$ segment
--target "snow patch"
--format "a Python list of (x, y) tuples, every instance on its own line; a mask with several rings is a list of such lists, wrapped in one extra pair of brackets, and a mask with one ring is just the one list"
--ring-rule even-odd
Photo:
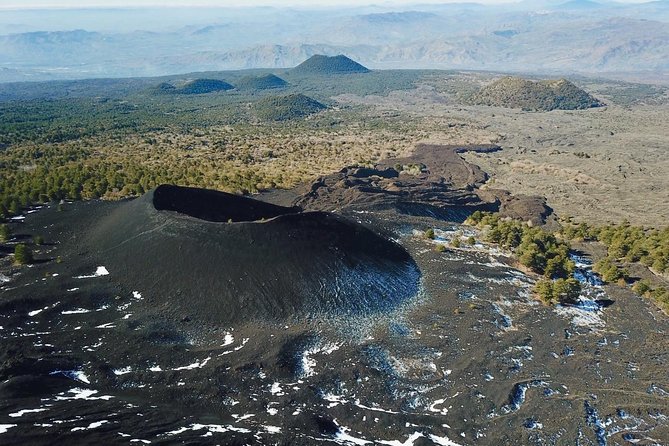
[(454, 442), (446, 437), (442, 437), (432, 434), (426, 435), (420, 432), (415, 432), (410, 435), (408, 439), (403, 442), (398, 441), (400, 440), (386, 441), (380, 440), (376, 442), (383, 445), (396, 446), (413, 446), (416, 440), (420, 438), (424, 437), (430, 440), (434, 443), (440, 446), (462, 446), (459, 444)]
[(605, 324), (602, 318), (603, 312), (600, 305), (595, 301), (586, 297), (581, 296), (578, 303), (574, 305), (566, 305), (558, 304), (555, 308), (556, 313), (571, 320), (572, 325), (579, 327), (583, 327), (595, 329), (602, 328)]
[(225, 335), (223, 344), (221, 344), (221, 347), (225, 347), (234, 343), (234, 338), (230, 332), (227, 332)]
[(9, 416), (10, 417), (14, 418), (21, 417), (25, 414), (30, 413), (36, 413), (43, 412), (49, 410), (48, 408), (39, 408), (35, 409), (24, 409), (14, 413), (10, 413)]
[(339, 429), (335, 435), (335, 441), (340, 444), (353, 444), (359, 446), (361, 446), (374, 443), (371, 441), (355, 437), (348, 433), (352, 431), (348, 428), (343, 426), (339, 426), (335, 419), (334, 421), (335, 425), (337, 425)]
[(107, 323), (96, 326), (95, 328), (100, 329), (110, 329), (115, 328), (115, 325), (113, 325), (113, 322), (109, 322), (111, 323)]
[(62, 315), (81, 314), (88, 313), (92, 311), (87, 309), (81, 308), (77, 308), (73, 310), (65, 310), (61, 312)]
[(360, 403), (360, 400), (355, 400), (354, 405), (358, 407), (366, 410), (380, 412), (392, 414), (399, 414), (400, 412), (389, 410), (374, 406), (374, 407), (367, 406)]
[(71, 429), (72, 432), (95, 429), (109, 422), (108, 420), (104, 420), (100, 421), (91, 423), (86, 427), (76, 427)]
[(284, 394), (280, 385), (280, 383), (276, 382), (274, 382), (271, 387), (270, 389), (270, 393), (273, 395), (280, 396), (284, 395)]
[(73, 278), (77, 279), (81, 279), (94, 278), (109, 275), (109, 273), (105, 266), (98, 266), (95, 272), (91, 275), (86, 275), (76, 276)]
[(50, 373), (50, 375), (56, 375), (60, 374), (74, 380), (82, 382), (86, 384), (90, 384), (90, 381), (86, 374), (82, 371), (74, 370), (57, 370)]
[(229, 425), (225, 426), (221, 425), (214, 425), (192, 424), (187, 427), (183, 427), (174, 431), (167, 432), (163, 435), (170, 436), (178, 435), (190, 430), (195, 431), (206, 429), (208, 432), (213, 433), (237, 432), (240, 433), (251, 433), (251, 431), (247, 429), (235, 427)]
[(219, 356), (223, 356), (238, 351), (244, 347), (249, 340), (249, 338), (243, 338), (241, 345), (240, 345), (236, 347), (232, 350), (225, 351), (220, 354), (219, 355)]
[(437, 399), (429, 406), (428, 410), (431, 412), (438, 413), (442, 415), (447, 415), (448, 411), (448, 408), (444, 408), (438, 409), (435, 407), (441, 405), (447, 400), (443, 399)]
[(174, 368), (172, 369), (173, 371), (190, 370), (201, 368), (205, 366), (211, 359), (211, 356), (208, 357), (202, 361), (198, 361), (192, 364), (185, 366)]
[(9, 429), (18, 426), (15, 424), (0, 424), (0, 434), (2, 434), (6, 433)]
[(90, 389), (75, 388), (68, 391), (58, 394), (55, 398), (56, 401), (79, 400), (87, 400), (91, 401), (98, 400), (109, 400), (113, 398), (113, 396), (106, 395), (98, 396), (93, 396), (99, 391)]

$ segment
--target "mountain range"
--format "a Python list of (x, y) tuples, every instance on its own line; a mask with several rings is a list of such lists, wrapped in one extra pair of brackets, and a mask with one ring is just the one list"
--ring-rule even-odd
[[(605, 3), (588, 0), (573, 0), (560, 3), (530, 2), (501, 6), (486, 6), (470, 3), (435, 5), (415, 5), (409, 8), (372, 7), (305, 9), (273, 8), (215, 9), (195, 12), (172, 8), (135, 11), (140, 17), (151, 17), (143, 28), (142, 23), (122, 25), (110, 30), (109, 24), (130, 17), (125, 9), (71, 11), (71, 15), (86, 14), (76, 28), (66, 28), (75, 17), (62, 18), (63, 11), (42, 10), (17, 12), (0, 17), (0, 81), (9, 81), (164, 75), (200, 71), (291, 67), (316, 54), (334, 55), (345, 54), (370, 68), (419, 68), (464, 69), (567, 74), (582, 73), (636, 72), (669, 73), (669, 0), (638, 4)], [(45, 23), (43, 30), (35, 30), (15, 22)], [(51, 17), (58, 14), (63, 29), (56, 29)], [(181, 22), (175, 18), (180, 12), (184, 14)], [(161, 17), (166, 26), (158, 27)]]

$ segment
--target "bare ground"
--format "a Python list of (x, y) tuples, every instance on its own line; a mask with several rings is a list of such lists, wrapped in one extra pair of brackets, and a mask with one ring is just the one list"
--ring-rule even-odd
[(358, 97), (351, 95), (337, 97), (342, 103), (362, 104), (424, 117), (425, 129), (435, 130), (422, 142), (439, 143), (439, 130), (464, 123), (479, 137), (478, 143), (497, 143), (504, 150), (494, 153), (468, 153), (463, 156), (491, 175), (489, 186), (508, 190), (514, 194), (543, 195), (559, 215), (595, 223), (618, 222), (626, 219), (635, 224), (661, 226), (669, 219), (669, 125), (669, 107), (665, 95), (631, 98), (622, 96), (623, 89), (618, 83), (599, 80), (585, 86), (610, 105), (605, 107), (578, 111), (556, 111), (541, 113), (493, 107), (463, 105), (458, 92), (475, 90), (477, 84), (487, 81), (487, 77), (473, 73), (455, 76), (436, 85), (424, 85), (413, 91), (394, 93), (387, 97)]

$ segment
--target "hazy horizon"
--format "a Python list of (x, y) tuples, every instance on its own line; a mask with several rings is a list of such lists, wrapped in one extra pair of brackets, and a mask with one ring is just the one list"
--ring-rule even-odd
[[(19, 2), (15, 0), (0, 1), (0, 9), (12, 9), (16, 10), (27, 9), (92, 9), (103, 8), (108, 9), (157, 8), (187, 8), (192, 7), (215, 8), (275, 7), (302, 7), (310, 8), (362, 7), (367, 6), (390, 7), (450, 4), (468, 4), (497, 5), (527, 3), (551, 3), (556, 4), (569, 2), (569, 0), (540, 1), (516, 0), (477, 0), (473, 1), (451, 0), (392, 0), (361, 2), (354, 0), (336, 0), (315, 2), (311, 0), (262, 0), (230, 1), (194, 0), (186, 2), (182, 0), (167, 2), (158, 2), (154, 0), (119, 1), (107, 0), (82, 1), (74, 0), (34, 0)], [(599, 0), (592, 2), (604, 4), (633, 4), (652, 3), (658, 0), (629, 0), (603, 1)]]
[(101, 77), (159, 76), (190, 72), (293, 67), (314, 54), (334, 55), (344, 54), (372, 69), (458, 69), (553, 74), (643, 72), (660, 74), (669, 72), (669, 1), (641, 2), (608, 2), (589, 0), (529, 0), (514, 2), (503, 0), (485, 0), (469, 3), (431, 0), (415, 1), (392, 0), (373, 3), (359, 3), (352, 0), (313, 2), (302, 0), (263, 0), (214, 2), (210, 0), (195, 0), (186, 7), (183, 0), (175, 0), (159, 6), (155, 0), (122, 1), (30, 0), (18, 4), (18, 0), (0, 0), (0, 82)]

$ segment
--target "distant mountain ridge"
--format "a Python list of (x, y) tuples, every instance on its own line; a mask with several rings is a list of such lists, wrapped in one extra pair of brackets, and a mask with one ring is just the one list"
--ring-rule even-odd
[[(0, 82), (115, 77), (139, 77), (254, 68), (285, 69), (296, 65), (315, 54), (333, 57), (344, 54), (368, 69), (458, 69), (566, 74), (581, 73), (638, 72), (669, 73), (669, 1), (659, 1), (637, 4), (614, 3), (601, 0), (548, 0), (540, 2), (522, 2), (513, 6), (465, 4), (415, 5), (406, 10), (381, 6), (311, 11), (281, 8), (240, 12), (238, 16), (213, 16), (191, 23), (185, 16), (181, 25), (159, 31), (142, 30), (141, 26), (132, 30), (82, 29), (83, 24), (76, 24), (67, 29), (53, 31), (56, 22), (40, 21), (48, 31), (15, 32), (16, 27), (0, 14)], [(148, 15), (177, 14), (156, 8), (144, 12)], [(106, 10), (99, 13), (112, 24), (115, 11)], [(359, 66), (338, 72), (363, 72)], [(311, 74), (330, 71), (326, 68), (315, 68)]]

